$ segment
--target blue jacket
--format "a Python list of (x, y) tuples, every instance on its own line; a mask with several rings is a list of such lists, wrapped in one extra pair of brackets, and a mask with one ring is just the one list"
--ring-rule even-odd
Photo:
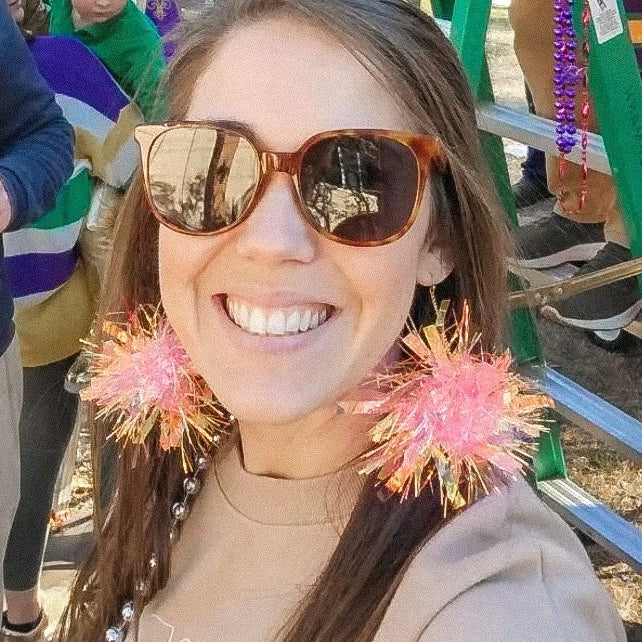
[[(72, 150), (73, 138), (72, 128), (63, 117), (52, 93), (37, 70), (26, 43), (9, 12), (6, 2), (0, 0), (0, 179), (6, 190), (12, 206), (12, 217), (7, 231), (14, 231), (34, 220), (52, 208), (58, 191), (72, 172), (73, 166)], [(2, 239), (0, 234), (0, 356), (5, 352), (13, 337), (13, 303), (4, 273)]]

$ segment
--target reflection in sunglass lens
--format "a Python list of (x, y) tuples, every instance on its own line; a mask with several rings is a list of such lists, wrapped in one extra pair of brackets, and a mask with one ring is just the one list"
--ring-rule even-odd
[(418, 169), (414, 154), (410, 148), (394, 140), (378, 136), (337, 136), (319, 141), (306, 152), (302, 162), (300, 182), (303, 202), (319, 227), (342, 239), (357, 242), (380, 241), (394, 236), (403, 229), (412, 213), (418, 186)]
[(244, 211), (255, 192), (259, 176), (259, 159), (252, 145), (242, 136), (235, 133), (204, 127), (178, 127), (164, 131), (152, 143), (149, 156), (149, 183), (152, 201), (157, 212), (167, 223), (185, 231), (202, 232), (214, 232), (233, 224)]

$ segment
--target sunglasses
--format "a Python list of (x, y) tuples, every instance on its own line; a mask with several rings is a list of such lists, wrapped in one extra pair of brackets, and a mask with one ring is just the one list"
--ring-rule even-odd
[(416, 217), (430, 169), (445, 170), (446, 162), (442, 147), (435, 138), (388, 130), (360, 129), (329, 131), (311, 136), (294, 154), (263, 150), (253, 139), (251, 134), (238, 127), (200, 121), (138, 126), (134, 135), (141, 148), (145, 191), (153, 213), (160, 223), (180, 233), (203, 236), (220, 234), (237, 226), (247, 218), (260, 199), (272, 172), (284, 172), (291, 176), (298, 206), (303, 216), (318, 233), (339, 243), (354, 246), (375, 246), (387, 244), (401, 237), (412, 225)]

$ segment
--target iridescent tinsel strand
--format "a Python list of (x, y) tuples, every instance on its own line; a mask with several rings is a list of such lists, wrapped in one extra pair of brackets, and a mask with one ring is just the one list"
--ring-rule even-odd
[(499, 490), (521, 473), (535, 447), (537, 437), (546, 427), (544, 410), (551, 406), (551, 399), (534, 389), (532, 384), (511, 371), (510, 353), (492, 354), (482, 349), (480, 335), (471, 329), (469, 306), (465, 303), (461, 317), (451, 329), (444, 326), (449, 302), (445, 301), (440, 305), (436, 322), (419, 330), (412, 328), (401, 341), (409, 359), (365, 384), (351, 396), (356, 403), (353, 412), (378, 417), (371, 433), (374, 447), (364, 457), (363, 474), (376, 473), (377, 479), (391, 494), (397, 493), (402, 501), (418, 495), (434, 481), (439, 493), (445, 514), (451, 509), (458, 510), (469, 504), (474, 496)]

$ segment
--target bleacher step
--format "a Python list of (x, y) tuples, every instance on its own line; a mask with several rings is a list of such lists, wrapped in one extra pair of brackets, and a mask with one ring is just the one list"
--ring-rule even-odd
[[(483, 103), (477, 106), (477, 120), (478, 126), (481, 130), (531, 146), (553, 155), (559, 154), (555, 140), (556, 136), (554, 124), (549, 120), (524, 111), (501, 105), (489, 103)], [(587, 166), (606, 174), (612, 174), (602, 137), (596, 134), (588, 133)], [(581, 164), (581, 149), (578, 144), (570, 154), (566, 155), (567, 160)]]
[(542, 499), (566, 521), (580, 530), (615, 557), (626, 562), (638, 573), (642, 573), (642, 531), (627, 521), (568, 479), (556, 479), (538, 482), (538, 488)]
[(590, 392), (552, 368), (546, 367), (544, 384), (547, 391), (556, 402), (557, 411), (573, 424), (586, 430), (607, 443), (620, 454), (634, 461), (637, 465), (642, 466), (642, 423)]

